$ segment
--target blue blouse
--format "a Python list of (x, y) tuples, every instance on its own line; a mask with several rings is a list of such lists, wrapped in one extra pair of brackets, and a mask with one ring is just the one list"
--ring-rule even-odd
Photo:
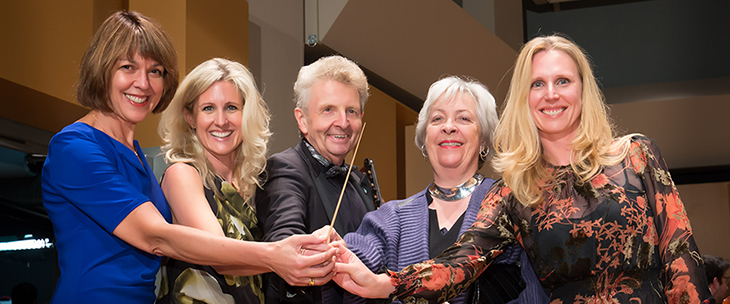
[[(42, 192), (44, 204), (54, 227), (60, 272), (52, 303), (153, 303), (155, 299), (155, 278), (161, 262), (161, 257), (141, 251), (113, 235), (115, 228), (130, 212), (143, 203), (151, 201), (167, 221), (171, 223), (171, 213), (162, 191), (144, 156), (141, 162), (133, 152), (123, 144), (104, 133), (84, 123), (77, 122), (66, 127), (52, 138), (42, 173)], [(138, 143), (134, 141), (135, 149), (139, 155), (143, 155)]]

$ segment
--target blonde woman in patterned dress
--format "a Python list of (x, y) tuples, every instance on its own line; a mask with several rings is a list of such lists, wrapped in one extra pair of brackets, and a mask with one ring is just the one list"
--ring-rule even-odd
[(507, 247), (519, 241), (524, 247), (542, 284), (550, 293), (551, 303), (709, 303), (711, 298), (700, 257), (684, 207), (659, 150), (651, 140), (636, 134), (615, 138), (603, 99), (586, 56), (576, 44), (560, 36), (532, 38), (523, 48), (517, 60), (504, 113), (496, 130), (494, 168), (502, 175), (485, 197), (475, 223), (455, 244), (433, 260), (408, 266), (399, 273), (390, 271), (379, 275), (372, 274), (347, 250), (338, 258), (335, 280), (350, 292), (372, 298), (397, 298), (406, 303), (447, 301), (461, 292)]

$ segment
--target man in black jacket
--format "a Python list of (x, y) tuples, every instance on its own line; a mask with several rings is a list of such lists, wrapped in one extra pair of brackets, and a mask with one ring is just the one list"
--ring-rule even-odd
[[(355, 147), (362, 128), (363, 109), (368, 97), (367, 79), (361, 69), (353, 62), (340, 56), (332, 56), (323, 58), (301, 69), (294, 87), (296, 107), (295, 114), (302, 139), (298, 145), (271, 156), (268, 161), (264, 189), (257, 192), (255, 197), (259, 222), (264, 231), (263, 241), (277, 241), (294, 234), (310, 233), (330, 223), (349, 167), (345, 162), (345, 156)], [(357, 170), (352, 170), (342, 201), (334, 228), (340, 235), (356, 231), (365, 213), (374, 210), (370, 182)], [(320, 287), (295, 288), (288, 285), (274, 274), (265, 274), (266, 303), (315, 303), (336, 304), (342, 302), (342, 290), (332, 281)]]

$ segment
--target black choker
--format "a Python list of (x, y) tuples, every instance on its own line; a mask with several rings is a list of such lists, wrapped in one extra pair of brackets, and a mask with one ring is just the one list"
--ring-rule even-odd
[(470, 195), (481, 182), (484, 178), (484, 176), (477, 172), (468, 180), (462, 184), (455, 187), (446, 189), (440, 187), (433, 183), (429, 186), (428, 190), (432, 197), (438, 199), (445, 201), (453, 201), (461, 199)]

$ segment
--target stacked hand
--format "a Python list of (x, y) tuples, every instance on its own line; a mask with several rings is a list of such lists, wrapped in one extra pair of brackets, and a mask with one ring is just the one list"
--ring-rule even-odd
[(328, 237), (329, 226), (325, 226), (309, 235), (298, 235), (292, 236), (279, 242), (280, 250), (286, 252), (283, 258), (278, 258), (272, 269), (289, 284), (293, 286), (319, 286), (333, 280), (339, 285), (353, 294), (368, 298), (386, 298), (394, 289), (387, 275), (375, 275), (361, 262), (357, 256), (348, 249), (344, 241), (333, 229)]
[(275, 272), (290, 285), (295, 286), (307, 286), (322, 285), (330, 281), (334, 275), (335, 255), (338, 249), (337, 245), (345, 248), (344, 242), (334, 229), (328, 238), (329, 226), (325, 226), (309, 235), (295, 235), (278, 242), (281, 248), (277, 249), (286, 253), (282, 256), (276, 257), (271, 268)]
[(387, 275), (383, 274), (376, 275), (367, 268), (354, 253), (338, 243), (335, 245), (339, 248), (334, 269), (336, 273), (333, 279), (339, 286), (354, 294), (366, 298), (387, 298), (394, 290), (390, 279)]
[[(308, 286), (313, 280), (315, 285), (321, 285), (329, 281), (333, 275), (334, 261), (337, 248), (323, 245), (324, 238), (319, 237), (312, 235), (294, 235), (273, 244), (277, 247), (273, 250), (271, 258), (268, 264), (270, 269), (292, 286)], [(303, 255), (302, 252), (309, 251), (310, 254)], [(312, 250), (302, 250), (309, 247)]]

